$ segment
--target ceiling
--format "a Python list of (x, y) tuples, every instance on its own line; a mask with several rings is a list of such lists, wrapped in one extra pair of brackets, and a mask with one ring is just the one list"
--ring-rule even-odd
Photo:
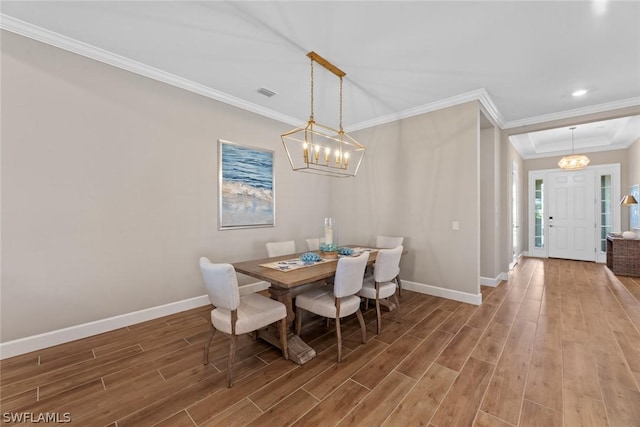
[[(402, 1), (260, 1), (256, 2), (188, 1), (3, 1), (0, 27), (294, 125), (307, 121), (310, 110), (310, 67), (306, 52), (313, 50), (347, 73), (344, 84), (344, 126), (347, 131), (363, 128), (474, 99), (480, 100), (494, 120), (505, 129), (640, 105), (640, 1), (476, 1), (472, 2)], [(317, 65), (315, 71), (315, 118), (319, 122), (337, 128), (339, 112), (338, 78)], [(576, 146), (607, 149), (633, 143), (609, 138), (638, 131), (632, 120), (625, 118), (601, 126), (583, 126), (575, 134)], [(567, 128), (513, 138), (513, 143), (524, 157), (550, 156), (567, 149), (570, 134)], [(573, 97), (572, 92), (583, 87), (589, 90), (585, 96)], [(263, 87), (277, 94), (268, 98), (257, 91)]]

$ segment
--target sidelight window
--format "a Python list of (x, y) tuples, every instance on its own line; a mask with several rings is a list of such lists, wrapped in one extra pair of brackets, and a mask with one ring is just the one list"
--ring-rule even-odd
[(601, 175), (600, 178), (600, 252), (606, 252), (606, 235), (612, 231), (612, 182), (611, 175)]
[(544, 183), (542, 179), (535, 179), (535, 188), (534, 201), (535, 205), (534, 218), (534, 242), (535, 248), (544, 248), (544, 196)]

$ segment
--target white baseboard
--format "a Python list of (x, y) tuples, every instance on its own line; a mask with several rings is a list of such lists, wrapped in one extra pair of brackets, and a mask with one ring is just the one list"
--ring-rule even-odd
[[(44, 348), (66, 343), (131, 325), (169, 315), (210, 304), (207, 294), (193, 298), (120, 315), (44, 333), (11, 341), (0, 343), (0, 360), (24, 354)], [(481, 304), (482, 296), (434, 286), (402, 280), (403, 289), (477, 305)], [(252, 291), (263, 290), (265, 283), (259, 282), (247, 285)]]
[(493, 278), (480, 277), (480, 284), (485, 286), (496, 287), (504, 280), (508, 280), (508, 273), (501, 272), (499, 275), (492, 279)]
[(208, 296), (204, 295), (197, 297), (137, 311), (61, 329), (2, 343), (0, 343), (0, 360), (38, 350), (44, 348), (69, 342), (127, 326), (210, 304)]
[(436, 296), (476, 305), (480, 305), (482, 302), (482, 294), (473, 294), (424, 284), (402, 280), (402, 288), (405, 289), (429, 295)]

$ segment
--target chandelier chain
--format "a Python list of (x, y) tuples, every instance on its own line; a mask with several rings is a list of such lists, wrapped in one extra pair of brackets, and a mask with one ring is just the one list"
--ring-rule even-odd
[(339, 131), (342, 132), (343, 130), (343, 124), (342, 120), (343, 112), (343, 78), (341, 77), (339, 78), (340, 82), (340, 86), (339, 111)]
[(311, 73), (310, 96), (311, 102), (310, 117), (310, 121), (314, 121), (314, 69), (313, 64), (314, 66), (314, 61), (315, 60), (311, 59)]

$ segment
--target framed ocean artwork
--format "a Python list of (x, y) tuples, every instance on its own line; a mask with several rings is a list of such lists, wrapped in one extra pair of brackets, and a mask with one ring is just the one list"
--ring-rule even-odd
[(218, 169), (219, 205), (218, 225), (220, 230), (260, 227), (273, 227), (275, 223), (274, 163), (274, 151), (248, 146), (218, 139), (218, 153), (219, 165)]

